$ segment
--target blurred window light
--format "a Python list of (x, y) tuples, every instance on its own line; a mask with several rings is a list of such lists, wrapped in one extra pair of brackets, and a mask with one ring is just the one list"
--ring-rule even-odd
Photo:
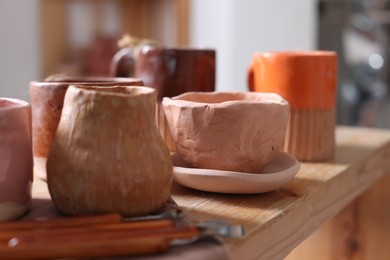
[(382, 68), (384, 64), (384, 60), (382, 56), (376, 53), (369, 55), (369, 57), (368, 62), (370, 66), (374, 69), (378, 69), (377, 70)]

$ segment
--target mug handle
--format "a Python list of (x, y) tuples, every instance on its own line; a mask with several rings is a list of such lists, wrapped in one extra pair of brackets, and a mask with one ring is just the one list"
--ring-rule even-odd
[(254, 67), (254, 63), (252, 62), (248, 69), (247, 76), (247, 84), (250, 91), (255, 91), (255, 80)]
[(124, 48), (120, 50), (114, 55), (114, 56), (111, 62), (109, 70), (109, 75), (112, 77), (134, 77), (135, 69), (135, 67), (134, 48)]

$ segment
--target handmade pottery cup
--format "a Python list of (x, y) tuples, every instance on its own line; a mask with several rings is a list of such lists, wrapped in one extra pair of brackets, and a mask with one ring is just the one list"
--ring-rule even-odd
[(277, 94), (249, 92), (245, 93), (223, 92), (201, 93), (203, 92), (189, 92), (172, 98), (164, 98), (162, 103), (166, 114), (168, 123), (179, 154), (186, 163), (192, 167), (255, 173), (259, 173), (267, 164), (273, 160), (282, 147), (289, 116), (289, 104)]
[(176, 150), (170, 133), (161, 104), (162, 97), (172, 97), (190, 91), (202, 91), (209, 92), (215, 90), (215, 64), (216, 54), (215, 50), (210, 49), (188, 48), (168, 48), (153, 46), (144, 46), (138, 49), (127, 48), (121, 50), (114, 56), (111, 67), (111, 76), (118, 76), (123, 77), (127, 76), (139, 78), (145, 83), (145, 86), (152, 87), (158, 91), (158, 101), (156, 115), (157, 125), (163, 138), (171, 151)]
[(129, 78), (89, 77), (75, 77), (63, 76), (52, 76), (42, 82), (38, 82), (36, 81), (30, 82), (30, 95), (32, 114), (33, 153), (34, 155), (34, 174), (46, 181), (46, 162), (50, 147), (52, 143), (61, 115), (64, 97), (69, 85), (74, 84), (89, 86), (96, 85), (103, 86), (126, 85), (142, 86), (143, 82), (139, 79)]
[(30, 105), (26, 102), (21, 100), (8, 98), (0, 98), (0, 189), (0, 221), (16, 219), (24, 214), (29, 208), (31, 197), (31, 185), (33, 177), (33, 163), (31, 137), (31, 112)]
[(250, 91), (265, 92), (274, 92), (279, 94), (289, 102), (291, 107), (291, 114), (284, 147), (285, 151), (295, 156), (298, 160), (307, 161), (321, 161), (333, 157), (335, 144), (335, 111), (337, 76), (337, 53), (328, 51), (294, 51), (290, 52), (277, 52), (255, 53), (248, 74), (248, 83)]
[(167, 201), (170, 194), (173, 168), (169, 152), (159, 133), (155, 123), (156, 90), (147, 87), (121, 86), (106, 87), (100, 86), (77, 86), (71, 85), (66, 93), (63, 110), (47, 162), (47, 180), (49, 191), (54, 203), (59, 210), (68, 214), (77, 215), (107, 213), (116, 213), (126, 216), (138, 216), (148, 214), (161, 208)]

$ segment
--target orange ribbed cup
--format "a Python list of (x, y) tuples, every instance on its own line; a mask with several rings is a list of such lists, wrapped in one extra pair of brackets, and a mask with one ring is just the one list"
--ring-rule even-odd
[(335, 110), (337, 77), (337, 53), (329, 51), (292, 51), (290, 52), (275, 52), (255, 53), (250, 67), (248, 73), (248, 83), (250, 91), (263, 92), (274, 92), (279, 94), (290, 103), (291, 113), (288, 130), (287, 130), (284, 150), (293, 155), (299, 160), (306, 161), (322, 161), (331, 158), (334, 153)]

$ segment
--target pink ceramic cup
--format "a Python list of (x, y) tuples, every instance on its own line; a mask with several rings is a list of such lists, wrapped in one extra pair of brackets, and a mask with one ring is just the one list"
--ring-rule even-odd
[(29, 103), (21, 100), (8, 98), (0, 98), (0, 190), (0, 221), (11, 220), (20, 217), (25, 214), (29, 207), (31, 198), (31, 186), (33, 174), (33, 163), (31, 133), (31, 109)]

